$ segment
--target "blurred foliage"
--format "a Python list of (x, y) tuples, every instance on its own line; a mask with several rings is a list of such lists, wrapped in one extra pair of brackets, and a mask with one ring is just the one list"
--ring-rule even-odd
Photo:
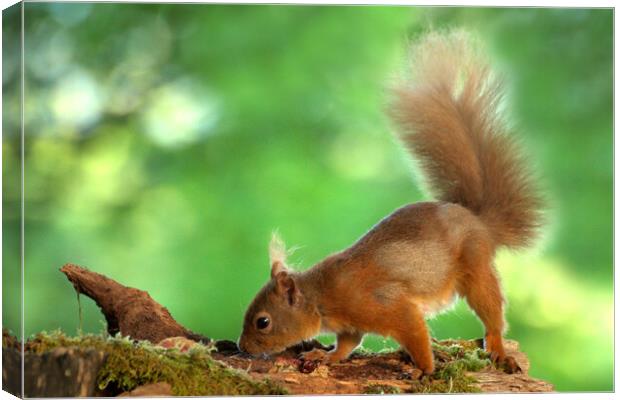
[[(148, 292), (188, 328), (218, 338), (237, 338), (246, 306), (268, 277), (266, 245), (271, 231), (276, 227), (290, 244), (302, 245), (293, 258), (303, 269), (351, 243), (394, 208), (426, 198), (410, 174), (410, 163), (391, 137), (392, 128), (384, 112), (387, 83), (402, 68), (407, 42), (427, 28), (461, 26), (480, 34), (510, 84), (510, 112), (550, 198), (552, 223), (540, 248), (526, 254), (501, 253), (498, 263), (508, 301), (509, 338), (517, 339), (532, 360), (531, 374), (551, 381), (560, 390), (612, 390), (613, 351), (612, 222), (612, 9), (355, 7), (26, 3), (25, 287), (25, 334), (58, 328), (71, 332), (79, 327), (75, 294), (58, 269), (65, 262), (77, 263)], [(19, 295), (19, 100), (3, 103), (3, 164), (4, 294)], [(481, 325), (463, 302), (429, 322), (435, 337), (482, 337)], [(19, 97), (19, 48), (3, 58), (3, 91)], [(101, 331), (104, 320), (92, 302), (85, 301), (83, 329), (88, 332)], [(19, 25), (4, 23), (3, 48), (13, 47)], [(4, 306), (3, 326), (19, 330), (19, 313)], [(364, 345), (376, 348), (396, 345), (382, 338), (369, 337)]]
[[(2, 70), (3, 93), (2, 109), (3, 154), (2, 163), (2, 172), (3, 176), (2, 187), (3, 194), (2, 205), (2, 273), (3, 289), (2, 304), (3, 328), (8, 328), (19, 338), (22, 334), (21, 318), (22, 312), (21, 305), (22, 293), (20, 259), (20, 223), (19, 218), (21, 205), (19, 201), (21, 187), (19, 171), (20, 167), (19, 154), (19, 141), (20, 127), (14, 122), (20, 118), (21, 110), (21, 89), (17, 75), (18, 68), (22, 55), (20, 43), (20, 23), (19, 6), (13, 6), (3, 11), (2, 18), (3, 27), (2, 44), (3, 63)], [(6, 157), (10, 147), (13, 155)]]

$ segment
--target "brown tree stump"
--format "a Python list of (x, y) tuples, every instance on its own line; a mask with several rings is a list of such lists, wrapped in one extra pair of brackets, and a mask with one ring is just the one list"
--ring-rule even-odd
[[(97, 374), (105, 360), (106, 354), (96, 350), (84, 350), (59, 347), (49, 352), (39, 355), (26, 352), (24, 362), (24, 391), (26, 397), (92, 397), (97, 393), (96, 382)], [(3, 348), (3, 389), (16, 396), (21, 397), (21, 353), (18, 349), (10, 348)]]

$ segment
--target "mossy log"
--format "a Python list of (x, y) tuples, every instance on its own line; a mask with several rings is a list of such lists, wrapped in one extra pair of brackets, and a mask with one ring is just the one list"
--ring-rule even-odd
[[(87, 335), (71, 339), (59, 333), (50, 335), (40, 334), (26, 343), (26, 378), (37, 382), (55, 380), (55, 369), (42, 360), (61, 354), (71, 354), (77, 359), (91, 351), (105, 356), (105, 362), (98, 366), (94, 362), (88, 375), (70, 372), (71, 379), (79, 381), (72, 392), (29, 392), (27, 384), (26, 397), (100, 395), (172, 395), (289, 394), (333, 394), (447, 392), (546, 392), (554, 390), (551, 384), (528, 376), (529, 363), (515, 341), (506, 341), (507, 352), (516, 359), (522, 369), (522, 373), (506, 374), (500, 366), (492, 365), (479, 340), (467, 341), (460, 340), (434, 341), (433, 349), (437, 370), (433, 376), (424, 378), (404, 352), (396, 351), (375, 353), (359, 350), (343, 362), (327, 366), (316, 361), (304, 360), (301, 353), (314, 348), (329, 349), (316, 341), (301, 343), (270, 359), (256, 359), (240, 352), (234, 342), (226, 340), (215, 341), (191, 331), (177, 323), (167, 310), (151, 298), (147, 292), (124, 286), (109, 278), (72, 264), (60, 268), (79, 293), (92, 298), (101, 309), (108, 323), (109, 337)], [(96, 376), (96, 387), (89, 381), (80, 382), (83, 376)], [(3, 335), (3, 347), (16, 341)], [(13, 366), (7, 374), (16, 373)], [(3, 360), (6, 373), (8, 364)]]
[[(246, 395), (250, 394), (269, 395), (287, 393), (280, 385), (261, 378), (252, 378), (243, 371), (232, 368), (212, 358), (213, 348), (191, 341), (191, 347), (155, 345), (147, 341), (137, 341), (127, 337), (89, 334), (71, 338), (58, 331), (50, 333), (39, 333), (25, 343), (25, 397), (48, 397), (111, 396), (149, 392), (154, 396), (153, 389), (166, 389), (173, 395), (183, 396), (196, 395), (200, 396), (215, 395)], [(13, 380), (20, 372), (19, 346), (6, 347), (4, 351), (17, 356), (14, 362), (4, 364), (3, 384), (17, 396), (22, 390), (13, 388)], [(16, 340), (4, 340), (8, 333), (3, 331), (3, 343), (16, 343)], [(95, 356), (97, 362), (87, 362)], [(166, 383), (169, 385), (154, 385), (158, 383)]]

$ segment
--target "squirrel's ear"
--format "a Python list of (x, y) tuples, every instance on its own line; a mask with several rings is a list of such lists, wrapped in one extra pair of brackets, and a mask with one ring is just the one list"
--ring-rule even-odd
[(289, 273), (285, 271), (281, 271), (274, 276), (276, 283), (276, 292), (278, 295), (285, 296), (290, 306), (297, 304), (301, 298), (301, 294), (298, 288), (294, 279)]
[(271, 277), (275, 278), (277, 274), (281, 272), (286, 271), (286, 257), (287, 253), (286, 248), (284, 243), (277, 233), (275, 231), (272, 235), (271, 241), (269, 245), (269, 251), (271, 270)]
[(285, 266), (279, 261), (273, 261), (271, 265), (271, 278), (275, 278), (279, 273), (283, 272), (287, 272), (287, 270)]

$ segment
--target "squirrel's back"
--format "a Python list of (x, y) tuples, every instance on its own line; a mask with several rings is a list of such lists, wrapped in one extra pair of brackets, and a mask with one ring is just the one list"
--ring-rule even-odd
[(432, 193), (438, 200), (459, 204), (468, 209), (481, 219), (491, 234), (495, 246), (525, 247), (535, 239), (542, 216), (541, 208), (542, 202), (520, 152), (499, 110), (503, 94), (502, 80), (493, 74), (474, 40), (464, 32), (455, 31), (446, 33), (430, 33), (412, 51), (412, 77), (395, 88), (391, 113), (400, 128), (400, 137), (419, 164)]

